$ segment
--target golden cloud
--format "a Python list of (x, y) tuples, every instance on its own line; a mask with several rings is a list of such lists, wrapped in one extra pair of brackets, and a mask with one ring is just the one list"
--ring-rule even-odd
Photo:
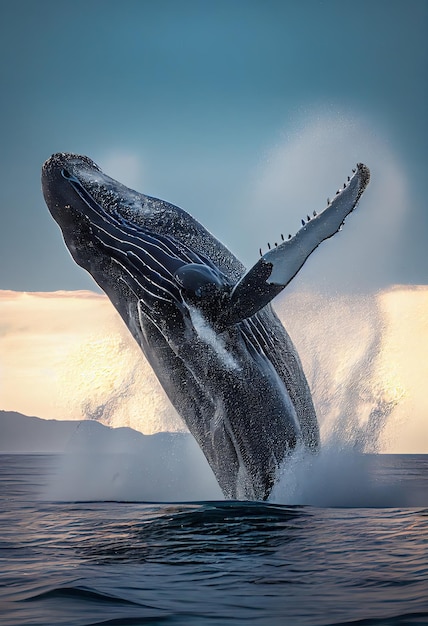
[[(342, 437), (351, 436), (365, 449), (395, 452), (428, 452), (426, 381), (428, 377), (428, 287), (394, 287), (375, 295), (330, 297), (312, 293), (291, 294), (279, 299), (276, 307), (298, 348), (314, 397), (324, 439), (335, 433)], [(184, 430), (184, 425), (165, 396), (150, 367), (120, 318), (106, 297), (89, 291), (34, 293), (0, 291), (0, 408), (55, 419), (96, 419), (110, 426), (129, 426), (144, 433)]]

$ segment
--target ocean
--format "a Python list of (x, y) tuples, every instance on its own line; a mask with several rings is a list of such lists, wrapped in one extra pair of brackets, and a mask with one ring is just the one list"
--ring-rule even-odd
[[(345, 624), (376, 625), (428, 624), (428, 455), (363, 455), (366, 475), (360, 482), (359, 466), (349, 465), (345, 474), (349, 489), (326, 489), (326, 500), (304, 505), (280, 503), (281, 489), (276, 490), (276, 501), (266, 503), (212, 500), (191, 502), (63, 501), (49, 499), (49, 486), (61, 470), (61, 457), (53, 455), (4, 455), (0, 455), (0, 624), (12, 626), (156, 625), (160, 624), (222, 626), (246, 623), (255, 625), (298, 624), (320, 626)], [(364, 492), (370, 492), (369, 482), (375, 485), (364, 503)], [(328, 491), (336, 491), (336, 501)]]

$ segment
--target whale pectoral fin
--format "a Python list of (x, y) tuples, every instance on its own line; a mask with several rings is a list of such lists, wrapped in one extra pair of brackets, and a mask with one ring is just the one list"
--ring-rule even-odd
[(253, 315), (271, 301), (295, 276), (311, 253), (315, 250), (322, 241), (331, 237), (340, 230), (347, 215), (353, 211), (369, 181), (370, 175), (369, 169), (364, 164), (358, 164), (354, 174), (323, 211), (306, 222), (295, 236), (267, 252), (241, 279), (234, 287), (230, 295), (230, 308), (225, 314), (223, 322), (226, 327)]
[(271, 301), (283, 289), (285, 285), (280, 285), (270, 282), (270, 278), (274, 269), (274, 264), (265, 258), (266, 254), (248, 271), (236, 285), (231, 292), (228, 309), (220, 317), (220, 326), (230, 326), (253, 315)]

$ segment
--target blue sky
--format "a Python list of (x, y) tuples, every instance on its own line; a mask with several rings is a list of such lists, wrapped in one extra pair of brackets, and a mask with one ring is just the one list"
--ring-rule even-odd
[(333, 285), (342, 290), (382, 288), (396, 283), (428, 283), (428, 213), (426, 196), (428, 117), (428, 3), (424, 0), (329, 0), (204, 0), (113, 1), (3, 0), (0, 6), (1, 145), (0, 228), (0, 289), (35, 291), (94, 288), (93, 280), (72, 263), (40, 192), (40, 169), (44, 160), (58, 150), (90, 155), (111, 175), (148, 194), (164, 198), (188, 210), (249, 265), (258, 258), (258, 249), (281, 232), (294, 232), (309, 208), (320, 210), (359, 159), (372, 168), (372, 181), (357, 213), (349, 218), (342, 233), (315, 252), (297, 280), (299, 285)]

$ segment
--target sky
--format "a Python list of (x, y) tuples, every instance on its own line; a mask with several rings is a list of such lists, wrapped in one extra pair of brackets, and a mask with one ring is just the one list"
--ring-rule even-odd
[(357, 212), (348, 219), (343, 232), (320, 248), (294, 281), (298, 288), (308, 285), (340, 291), (380, 289), (394, 284), (427, 284), (428, 277), (427, 255), (428, 217), (426, 202), (428, 79), (428, 5), (426, 1), (364, 0), (357, 3), (346, 0), (215, 0), (108, 1), (3, 0), (0, 6), (0, 64), (2, 95), (0, 102), (0, 216), (0, 290), (33, 291), (95, 289), (94, 281), (73, 263), (44, 204), (40, 188), (40, 165), (55, 151), (70, 151), (91, 156), (107, 173), (142, 192), (166, 199), (188, 210), (249, 266), (282, 231), (294, 233), (309, 210), (321, 210), (359, 160), (371, 167), (372, 180)]

